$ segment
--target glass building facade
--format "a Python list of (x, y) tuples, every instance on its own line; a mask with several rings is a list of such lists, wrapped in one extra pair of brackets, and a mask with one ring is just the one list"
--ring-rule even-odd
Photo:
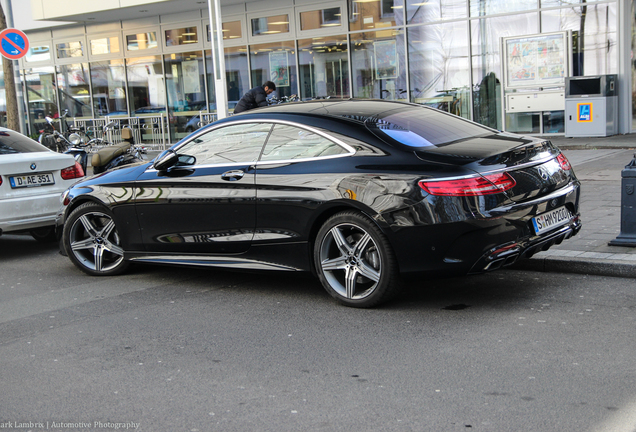
[[(245, 91), (270, 79), (277, 84), (277, 97), (297, 95), (304, 100), (315, 98), (370, 98), (405, 101), (431, 106), (503, 131), (543, 134), (564, 133), (564, 110), (548, 106), (546, 111), (509, 112), (505, 98), (514, 93), (546, 91), (542, 85), (511, 86), (505, 75), (508, 67), (515, 64), (515, 57), (504, 56), (504, 41), (508, 38), (560, 33), (566, 42), (561, 77), (619, 73), (618, 0), (595, 1), (573, 0), (348, 0), (293, 5), (287, 8), (250, 11), (249, 2), (242, 13), (222, 13), (228, 107), (231, 111)], [(112, 23), (112, 30), (93, 33), (89, 26), (76, 26), (77, 36), (56, 37), (55, 31), (34, 34), (29, 54), (20, 64), (30, 130), (37, 131), (46, 115), (56, 116), (65, 109), (75, 118), (132, 117), (165, 114), (172, 143), (198, 127), (198, 114), (217, 111), (207, 10), (199, 10), (188, 19), (172, 23), (158, 17), (155, 24), (136, 27), (129, 22)], [(632, 88), (636, 89), (636, 66), (632, 65)], [(541, 46), (534, 45), (537, 61), (541, 61)], [(632, 7), (632, 29), (636, 28), (636, 10)], [(634, 124), (636, 130), (636, 100), (634, 96)], [(632, 31), (632, 44), (636, 43), (636, 31)], [(551, 84), (556, 90), (564, 84)], [(71, 35), (73, 27), (64, 32)]]

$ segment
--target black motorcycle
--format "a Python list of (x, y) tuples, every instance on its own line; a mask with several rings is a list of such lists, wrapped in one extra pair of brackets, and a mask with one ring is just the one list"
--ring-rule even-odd
[[(134, 143), (133, 132), (131, 128), (125, 127), (121, 130), (121, 135), (123, 142), (119, 144), (111, 144), (107, 145), (92, 155), (91, 163), (94, 174), (102, 173), (116, 167), (141, 162), (145, 159), (144, 155), (147, 151), (144, 147)], [(105, 126), (105, 131), (114, 127), (114, 121)], [(95, 143), (95, 140), (90, 141)]]

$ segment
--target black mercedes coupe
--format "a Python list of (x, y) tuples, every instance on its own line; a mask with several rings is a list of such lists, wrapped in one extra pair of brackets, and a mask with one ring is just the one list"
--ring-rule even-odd
[(323, 100), (283, 104), (250, 111), (214, 122), (188, 136), (150, 162), (113, 170), (81, 181), (65, 192), (58, 223), (63, 225), (63, 247), (75, 266), (91, 275), (114, 275), (123, 272), (131, 262), (287, 271), (314, 272), (330, 295), (347, 306), (371, 307), (387, 301), (399, 291), (403, 275), (440, 273), (454, 275), (485, 272), (504, 267), (575, 235), (581, 228), (579, 209), (580, 185), (566, 157), (548, 140), (503, 133), (432, 108), (406, 103), (372, 100)]

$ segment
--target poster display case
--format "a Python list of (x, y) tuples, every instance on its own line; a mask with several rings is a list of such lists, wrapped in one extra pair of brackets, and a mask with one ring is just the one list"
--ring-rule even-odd
[(563, 86), (566, 77), (570, 75), (568, 57), (569, 45), (567, 32), (556, 32), (558, 33), (527, 35), (520, 37), (503, 38), (502, 45), (505, 86), (506, 89), (516, 89), (546, 87), (556, 87)]

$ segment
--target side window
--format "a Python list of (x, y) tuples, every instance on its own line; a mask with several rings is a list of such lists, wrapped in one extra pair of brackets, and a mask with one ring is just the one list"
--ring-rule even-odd
[(188, 155), (196, 158), (196, 165), (222, 164), (257, 161), (263, 146), (272, 126), (272, 124), (252, 123), (222, 127), (199, 136), (178, 149), (177, 153), (181, 155)]
[(291, 126), (276, 124), (268, 140), (260, 161), (289, 160), (328, 156), (349, 153), (345, 149), (331, 141), (321, 136), (303, 129)]

